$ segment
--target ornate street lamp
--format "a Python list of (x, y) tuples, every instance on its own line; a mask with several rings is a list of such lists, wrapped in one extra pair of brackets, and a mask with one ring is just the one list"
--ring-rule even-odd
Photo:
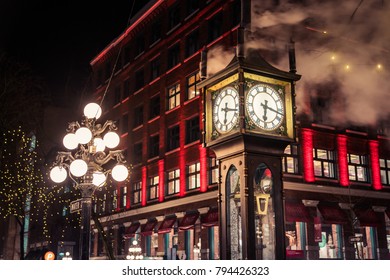
[[(117, 148), (120, 141), (118, 134), (114, 132), (117, 128), (112, 120), (107, 121), (102, 125), (95, 122), (101, 115), (102, 111), (99, 105), (95, 103), (90, 103), (84, 109), (84, 114), (85, 118), (80, 123), (76, 121), (69, 124), (67, 131), (68, 132), (63, 139), (63, 144), (69, 151), (65, 152), (59, 151), (56, 160), (50, 172), (50, 177), (54, 183), (63, 183), (68, 176), (75, 183), (75, 187), (81, 191), (82, 199), (82, 230), (81, 259), (88, 260), (90, 251), (90, 226), (92, 203), (92, 197), (95, 191), (106, 183), (107, 177), (110, 173), (114, 180), (120, 182), (126, 180), (129, 174), (128, 169), (124, 164), (126, 163), (122, 150), (108, 150)], [(115, 165), (111, 170), (107, 165), (113, 161), (117, 161)]]
[(138, 241), (137, 240), (133, 240), (132, 245), (129, 247), (128, 252), (129, 252), (127, 256), (126, 257), (127, 260), (141, 260), (144, 258), (142, 254), (142, 248), (138, 245)]

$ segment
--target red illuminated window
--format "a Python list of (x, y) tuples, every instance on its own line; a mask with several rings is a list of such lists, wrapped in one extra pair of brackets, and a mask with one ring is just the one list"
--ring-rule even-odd
[(348, 154), (347, 156), (348, 162), (348, 168), (349, 180), (354, 181), (363, 182), (367, 182), (369, 181), (368, 162), (367, 156), (363, 155), (352, 154)]
[(148, 118), (152, 119), (160, 115), (160, 95), (155, 95), (157, 96), (152, 97), (150, 101), (150, 117)]
[(168, 105), (167, 109), (170, 110), (180, 105), (180, 84), (178, 83), (168, 89), (167, 101)]
[(334, 151), (327, 150), (314, 148), (313, 150), (314, 172), (316, 177), (335, 178), (335, 160)]
[(383, 158), (379, 160), (380, 162), (380, 167), (381, 181), (383, 185), (390, 185), (390, 160), (388, 159), (383, 159)]
[(297, 174), (299, 173), (298, 156), (298, 146), (293, 144), (287, 146), (284, 152), (283, 161), (283, 172), (293, 174)]
[(200, 80), (200, 77), (199, 72), (197, 72), (187, 77), (187, 99), (189, 100), (199, 95), (200, 93), (200, 92), (197, 88), (197, 84)]
[(187, 144), (191, 143), (200, 139), (199, 119), (199, 116), (197, 116), (193, 118), (186, 121), (186, 144)]
[(180, 145), (180, 140), (179, 142), (180, 136), (180, 131), (179, 124), (168, 129), (167, 134), (167, 150), (169, 151), (178, 148)]
[(200, 31), (196, 30), (192, 32), (192, 33), (188, 35), (186, 39), (185, 50), (185, 57), (189, 57), (195, 53), (200, 49), (199, 44), (199, 32)]
[(209, 179), (209, 184), (218, 184), (219, 180), (219, 170), (217, 160), (215, 157), (211, 157), (209, 160), (209, 167), (210, 165), (209, 172), (210, 172)]
[(141, 201), (141, 197), (142, 183), (140, 180), (139, 182), (135, 182), (133, 185), (132, 194), (132, 198), (133, 204), (139, 204)]
[(158, 194), (159, 180), (159, 176), (155, 176), (150, 178), (149, 177), (148, 195), (148, 200), (154, 200), (158, 198)]
[(195, 189), (200, 188), (200, 163), (198, 162), (188, 166), (188, 172), (187, 176), (188, 180), (188, 190), (192, 190)]
[(176, 169), (168, 172), (167, 189), (167, 195), (171, 195), (176, 194), (180, 192), (180, 169)]

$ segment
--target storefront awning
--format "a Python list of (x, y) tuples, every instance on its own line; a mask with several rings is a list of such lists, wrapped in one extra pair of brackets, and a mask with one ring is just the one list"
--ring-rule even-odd
[(291, 222), (289, 223), (298, 222), (305, 222), (307, 223), (312, 221), (312, 217), (311, 219), (308, 209), (301, 203), (297, 202), (287, 202), (286, 200), (285, 207), (285, 212), (286, 222)]
[(194, 225), (196, 222), (199, 216), (199, 212), (194, 212), (192, 213), (187, 213), (181, 220), (179, 224), (179, 230), (188, 230), (194, 227)]
[(127, 239), (132, 238), (134, 237), (136, 232), (140, 226), (140, 223), (139, 222), (133, 223), (128, 227), (128, 229), (127, 227), (123, 236), (123, 238)]
[(360, 226), (377, 227), (381, 226), (382, 222), (381, 223), (380, 213), (378, 213), (369, 208), (365, 209), (361, 209), (357, 208), (358, 209), (354, 209), (354, 211), (360, 223)]
[(162, 234), (170, 232), (173, 226), (176, 221), (176, 216), (172, 216), (170, 217), (166, 217), (159, 227), (158, 232), (160, 234)]
[(320, 212), (322, 216), (322, 223), (327, 224), (344, 224), (348, 223), (348, 217), (347, 215), (342, 209), (335, 205), (334, 206), (322, 205), (318, 205), (318, 209)]
[(155, 220), (150, 220), (145, 224), (141, 227), (141, 234), (144, 236), (152, 235), (154, 230), (155, 225), (157, 224), (157, 220), (153, 219)]
[(218, 208), (213, 208), (208, 211), (208, 213), (203, 216), (202, 215), (201, 223), (202, 221), (202, 226), (207, 227), (219, 226), (218, 225), (219, 221)]

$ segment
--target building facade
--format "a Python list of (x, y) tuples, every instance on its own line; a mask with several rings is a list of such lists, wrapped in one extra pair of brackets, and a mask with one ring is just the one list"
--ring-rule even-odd
[[(116, 120), (121, 136), (121, 144), (132, 167), (131, 176), (125, 184), (109, 184), (95, 194), (94, 210), (106, 235), (100, 235), (95, 223), (92, 233), (91, 259), (107, 258), (107, 250), (112, 250), (117, 259), (126, 258), (130, 246), (135, 239), (141, 248), (144, 258), (181, 259), (240, 259), (244, 258), (269, 259), (277, 258), (318, 259), (385, 259), (389, 257), (390, 239), (389, 205), (390, 197), (390, 153), (386, 136), (378, 131), (337, 127), (322, 123), (310, 115), (300, 116), (295, 120), (294, 141), (288, 143), (276, 161), (269, 179), (279, 178), (282, 182), (282, 226), (275, 229), (274, 223), (252, 224), (253, 234), (242, 230), (245, 211), (230, 210), (229, 214), (221, 215), (223, 202), (227, 195), (228, 179), (219, 175), (225, 173), (215, 152), (205, 142), (205, 92), (200, 90), (199, 83), (208, 76), (198, 68), (207, 51), (217, 48), (234, 49), (237, 45), (241, 14), (246, 14), (249, 2), (210, 0), (192, 1), (175, 1), (153, 0), (134, 16), (126, 30), (91, 61), (94, 77), (94, 100), (101, 102), (105, 118)], [(269, 211), (278, 211), (271, 202), (264, 210), (264, 201), (258, 200), (253, 214), (256, 220), (263, 220)], [(242, 248), (245, 239), (253, 239), (254, 254), (246, 254), (249, 248)], [(275, 231), (285, 238), (277, 246), (273, 235)], [(283, 247), (283, 253), (275, 254), (275, 246)], [(233, 231), (238, 233), (235, 238), (225, 239)], [(311, 101), (313, 113), (320, 110)], [(266, 167), (261, 174), (269, 174)]]

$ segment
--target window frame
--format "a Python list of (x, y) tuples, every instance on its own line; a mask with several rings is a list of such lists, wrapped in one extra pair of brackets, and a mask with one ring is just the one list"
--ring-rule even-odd
[[(200, 91), (197, 89), (197, 85), (199, 81), (200, 83), (200, 75), (199, 71), (196, 72), (190, 75), (186, 78), (186, 84), (187, 100), (191, 100), (191, 99), (195, 98), (200, 95)], [(191, 93), (191, 90), (195, 91), (194, 92), (194, 94)], [(193, 82), (192, 80), (193, 78)]]
[(175, 150), (176, 149), (180, 147), (180, 128), (179, 124), (172, 126), (167, 129), (167, 151)]
[[(158, 199), (159, 197), (159, 176), (157, 175), (148, 178), (147, 196), (147, 200), (150, 201), (152, 201)], [(152, 189), (154, 191), (154, 195), (152, 198)]]
[[(138, 181), (133, 183), (131, 191), (132, 191), (132, 199), (131, 199), (134, 205), (139, 204), (141, 203), (142, 197), (142, 181)], [(136, 200), (136, 197), (138, 197), (138, 200)]]
[[(380, 158), (379, 160), (380, 164), (380, 168), (381, 180), (382, 185), (386, 186), (390, 186), (390, 159), (384, 158)], [(383, 175), (385, 178), (385, 180), (383, 180)], [(382, 163), (383, 161), (383, 165)]]
[[(200, 189), (200, 183), (201, 185), (200, 178), (200, 163), (199, 161), (188, 165), (187, 168), (187, 190), (191, 191), (192, 190)], [(191, 179), (194, 178), (195, 180), (195, 184), (191, 184)], [(194, 171), (191, 171), (191, 168), (194, 167)], [(195, 187), (192, 186), (194, 185)]]
[[(167, 172), (167, 182), (166, 195), (169, 196), (177, 194), (180, 192), (180, 170), (179, 168)], [(173, 184), (173, 191), (171, 191), (171, 184)], [(171, 174), (173, 174), (173, 177), (170, 177)]]
[[(348, 176), (350, 181), (354, 182), (369, 183), (370, 181), (369, 167), (369, 163), (368, 156), (366, 155), (361, 155), (357, 154), (347, 153), (348, 171)], [(365, 178), (361, 179), (359, 179), (359, 170), (363, 171), (364, 172), (363, 176), (365, 176)], [(353, 162), (351, 158), (353, 157), (358, 158), (358, 162)], [(351, 174), (351, 171), (355, 172), (353, 173), (355, 174)]]
[(167, 109), (168, 111), (178, 107), (179, 105), (180, 107), (180, 94), (181, 96), (180, 87), (180, 82), (178, 82), (172, 85), (173, 86), (168, 87), (167, 92)]
[[(284, 173), (289, 174), (298, 174), (300, 173), (299, 164), (299, 156), (298, 145), (296, 144), (289, 144), (284, 151), (283, 158), (282, 157), (283, 166), (282, 168)], [(291, 169), (290, 165), (292, 161), (292, 167)], [(292, 170), (292, 172), (289, 171)]]
[[(315, 177), (325, 178), (330, 179), (335, 179), (337, 178), (336, 173), (337, 175), (336, 168), (336, 156), (335, 151), (331, 150), (321, 149), (317, 148), (313, 148), (313, 157), (314, 173)], [(320, 153), (325, 154), (325, 158), (320, 155), (322, 154)], [(316, 169), (317, 165), (319, 165), (320, 169)], [(328, 171), (329, 175), (326, 174), (326, 171)], [(320, 171), (320, 174), (317, 172)]]
[(189, 144), (200, 140), (200, 130), (199, 115), (196, 116), (189, 119), (187, 119), (185, 124), (186, 126), (186, 144)]

